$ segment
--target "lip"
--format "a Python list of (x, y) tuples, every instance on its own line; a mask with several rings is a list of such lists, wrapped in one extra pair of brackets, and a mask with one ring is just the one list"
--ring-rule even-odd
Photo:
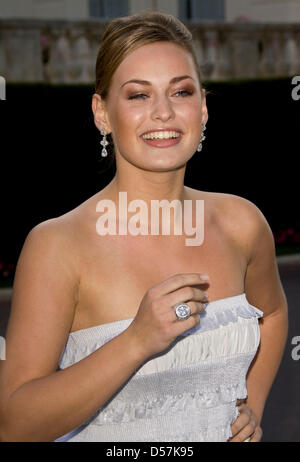
[(154, 128), (145, 132), (141, 135), (140, 135), (141, 137), (146, 134), (153, 132), (166, 131), (173, 131), (177, 132), (181, 134), (183, 133), (181, 129), (176, 128), (172, 127), (166, 127), (162, 128)]
[(181, 140), (182, 138), (182, 134), (179, 134), (181, 135), (177, 138), (163, 139), (153, 139), (153, 140), (141, 138), (143, 142), (144, 142), (147, 144), (152, 147), (161, 148), (166, 148), (177, 145)]

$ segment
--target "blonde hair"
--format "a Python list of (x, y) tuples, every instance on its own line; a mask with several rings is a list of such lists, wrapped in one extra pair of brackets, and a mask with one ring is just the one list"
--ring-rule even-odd
[(173, 43), (183, 48), (190, 53), (194, 61), (199, 80), (200, 88), (202, 88), (202, 81), (201, 74), (193, 46), (192, 35), (185, 25), (173, 15), (150, 11), (145, 11), (130, 16), (113, 19), (106, 27), (98, 54), (96, 64), (96, 77), (95, 90), (104, 100), (107, 98), (112, 78), (119, 65), (129, 53), (144, 45), (156, 42), (165, 41)]

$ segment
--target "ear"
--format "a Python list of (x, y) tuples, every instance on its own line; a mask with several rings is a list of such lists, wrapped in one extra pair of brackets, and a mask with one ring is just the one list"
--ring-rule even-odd
[(205, 126), (208, 120), (208, 111), (206, 103), (206, 90), (204, 89), (203, 88), (201, 92), (202, 94), (202, 121)]
[(109, 123), (106, 105), (105, 101), (103, 100), (99, 94), (95, 93), (92, 98), (92, 108), (94, 116), (94, 122), (96, 126), (99, 130), (104, 129), (108, 134), (111, 133), (111, 128)]

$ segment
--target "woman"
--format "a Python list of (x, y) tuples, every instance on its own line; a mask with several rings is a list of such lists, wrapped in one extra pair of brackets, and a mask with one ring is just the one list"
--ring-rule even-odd
[[(260, 441), (262, 434), (260, 424), (266, 399), (280, 363), (287, 333), (287, 304), (277, 271), (272, 233), (264, 217), (254, 204), (238, 196), (194, 190), (183, 185), (186, 162), (200, 149), (208, 116), (204, 91), (191, 42), (191, 35), (180, 21), (169, 15), (149, 12), (112, 21), (106, 29), (98, 56), (96, 70), (96, 90), (92, 102), (95, 124), (103, 135), (102, 148), (105, 156), (108, 134), (113, 141), (118, 171), (108, 186), (67, 214), (44, 222), (33, 228), (27, 237), (19, 259), (14, 284), (12, 310), (7, 333), (7, 358), (1, 371), (1, 406), (0, 435), (4, 441)], [(190, 208), (194, 224), (202, 213), (205, 230), (204, 239), (196, 245), (186, 245), (187, 231), (176, 232), (188, 217), (180, 213), (186, 203), (205, 206)], [(150, 209), (157, 200), (175, 204), (174, 211), (159, 227), (159, 233), (149, 232), (158, 224)], [(113, 204), (120, 212), (108, 234), (103, 233), (103, 214)], [(140, 214), (139, 223), (144, 233), (136, 234), (137, 219), (133, 200), (141, 200), (150, 216)], [(134, 219), (127, 228), (120, 192), (131, 205), (127, 219)], [(172, 231), (167, 236), (161, 230), (167, 223)]]

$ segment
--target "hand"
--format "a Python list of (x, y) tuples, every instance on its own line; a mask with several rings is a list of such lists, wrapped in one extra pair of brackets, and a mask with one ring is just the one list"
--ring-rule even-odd
[(231, 426), (232, 436), (228, 441), (231, 442), (243, 442), (250, 437), (249, 442), (258, 442), (261, 440), (263, 432), (259, 424), (258, 419), (247, 405), (243, 403), (244, 404), (239, 405), (238, 407), (240, 414), (235, 421)]
[[(203, 303), (208, 301), (206, 295), (201, 289), (195, 286), (207, 284), (207, 278), (202, 279), (201, 275), (196, 273), (190, 274), (176, 274), (175, 275), (149, 289), (144, 296), (134, 319), (127, 329), (139, 353), (143, 359), (147, 359), (153, 355), (163, 351), (168, 348), (173, 341), (184, 332), (196, 326), (200, 321), (199, 313), (203, 312), (206, 307)], [(188, 303), (191, 309), (191, 316), (185, 320), (178, 320), (174, 310), (174, 305), (182, 302)]]

